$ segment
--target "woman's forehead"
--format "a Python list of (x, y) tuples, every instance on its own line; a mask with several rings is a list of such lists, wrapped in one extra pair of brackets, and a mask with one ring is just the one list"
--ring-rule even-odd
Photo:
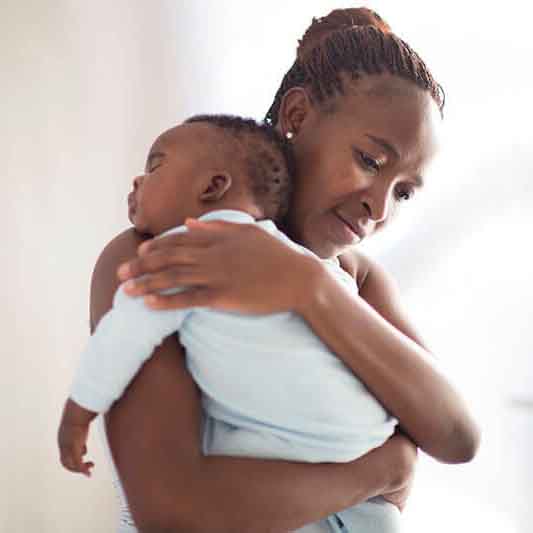
[(338, 126), (338, 133), (350, 136), (363, 134), (385, 139), (398, 148), (399, 152), (410, 153), (414, 150), (433, 153), (436, 149), (440, 118), (438, 107), (429, 93), (404, 80), (390, 76), (368, 76), (360, 80), (338, 98), (336, 109), (331, 123), (333, 127)]

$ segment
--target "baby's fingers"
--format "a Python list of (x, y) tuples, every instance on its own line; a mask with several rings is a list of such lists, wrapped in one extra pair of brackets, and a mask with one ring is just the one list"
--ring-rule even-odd
[(90, 461), (86, 462), (83, 461), (83, 456), (86, 452), (86, 446), (83, 451), (79, 450), (72, 449), (66, 450), (61, 450), (60, 460), (63, 467), (72, 472), (76, 473), (80, 473), (88, 477), (92, 476), (91, 475), (91, 470), (94, 466), (94, 463)]
[(82, 464), (82, 468), (81, 473), (87, 477), (91, 477), (92, 472), (91, 471), (93, 467), (94, 469), (94, 463), (90, 461), (89, 461)]
[(82, 467), (81, 469), (82, 464), (81, 457), (76, 457), (73, 451), (62, 451), (60, 458), (61, 463), (63, 467), (72, 472), (82, 472)]

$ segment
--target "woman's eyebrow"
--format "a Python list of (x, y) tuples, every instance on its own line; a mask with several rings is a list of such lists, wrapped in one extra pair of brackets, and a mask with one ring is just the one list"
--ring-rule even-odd
[(380, 145), (383, 148), (387, 151), (392, 154), (398, 159), (400, 158), (400, 155), (398, 150), (392, 145), (387, 141), (381, 138), (368, 134), (366, 134), (367, 139), (368, 138), (376, 144)]

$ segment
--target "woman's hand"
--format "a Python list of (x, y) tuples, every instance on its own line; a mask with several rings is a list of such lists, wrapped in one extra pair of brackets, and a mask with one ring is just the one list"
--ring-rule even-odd
[(383, 498), (397, 507), (401, 513), (404, 509), (411, 491), (414, 480), (417, 460), (417, 447), (409, 438), (400, 432), (398, 432), (390, 439), (391, 445), (393, 441), (399, 457), (396, 464), (399, 466), (399, 476), (391, 485), (387, 491), (382, 494)]
[[(188, 232), (170, 235), (144, 242), (139, 248), (139, 257), (122, 265), (117, 272), (121, 281), (130, 280), (125, 289), (130, 295), (147, 295), (146, 302), (149, 306), (158, 309), (171, 309), (207, 306), (220, 309), (251, 313), (268, 313), (300, 310), (313, 278), (323, 270), (318, 258), (300, 252), (286, 245), (262, 229), (250, 224), (239, 224), (220, 221), (205, 222), (187, 220)], [(188, 290), (175, 294), (157, 294), (161, 290), (183, 287)]]

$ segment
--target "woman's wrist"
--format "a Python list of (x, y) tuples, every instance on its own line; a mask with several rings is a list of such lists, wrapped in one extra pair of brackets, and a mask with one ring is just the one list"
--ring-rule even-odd
[[(323, 261), (319, 260), (315, 260), (308, 267), (306, 278), (302, 280), (303, 287), (302, 294), (299, 298), (297, 311), (314, 329), (313, 324), (320, 324), (324, 319), (324, 317), (330, 317), (338, 312), (338, 306), (339, 296), (347, 290), (345, 286), (331, 271)], [(352, 298), (352, 306), (358, 304)]]
[(383, 445), (371, 451), (362, 457), (348, 464), (345, 473), (353, 479), (347, 493), (351, 498), (348, 505), (355, 505), (372, 497), (395, 492), (409, 485), (413, 478), (417, 456), (416, 447), (407, 437), (397, 434), (388, 439)]
[(322, 261), (310, 256), (306, 256), (302, 262), (302, 267), (296, 274), (297, 278), (293, 284), (299, 289), (294, 293), (294, 301), (292, 310), (302, 316), (304, 319), (309, 320), (313, 314), (317, 313), (317, 308), (323, 306), (328, 298), (328, 287), (330, 274)]

